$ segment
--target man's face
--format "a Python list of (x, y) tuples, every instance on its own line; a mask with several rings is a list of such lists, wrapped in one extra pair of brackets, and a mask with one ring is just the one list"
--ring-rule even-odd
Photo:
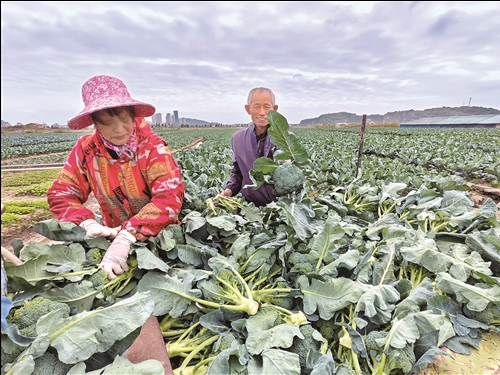
[(267, 127), (268, 123), (267, 115), (270, 110), (277, 110), (278, 106), (273, 104), (272, 97), (270, 93), (266, 91), (255, 91), (252, 96), (251, 103), (245, 106), (246, 111), (250, 115), (253, 122), (259, 130), (263, 130)]

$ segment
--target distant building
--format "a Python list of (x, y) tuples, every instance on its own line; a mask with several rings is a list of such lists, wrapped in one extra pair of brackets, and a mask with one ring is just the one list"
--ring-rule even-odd
[(160, 113), (156, 113), (152, 115), (152, 121), (151, 121), (153, 125), (158, 125), (162, 124), (162, 114)]
[(175, 125), (179, 125), (179, 117), (178, 112), (179, 111), (175, 110), (173, 112), (174, 119), (174, 123)]
[(500, 115), (477, 115), (473, 116), (461, 116), (443, 117), (423, 118), (416, 120), (403, 123), (400, 123), (400, 128), (500, 128)]
[(173, 123), (172, 119), (172, 115), (169, 113), (166, 114), (165, 123), (168, 125), (172, 125)]

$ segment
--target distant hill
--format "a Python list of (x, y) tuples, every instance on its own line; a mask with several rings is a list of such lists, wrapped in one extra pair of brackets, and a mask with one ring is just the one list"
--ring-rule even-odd
[[(448, 107), (434, 108), (422, 110), (412, 110), (389, 112), (384, 115), (374, 114), (367, 115), (367, 121), (377, 123), (399, 123), (417, 120), (423, 118), (459, 116), (487, 115), (490, 114), (495, 115), (500, 113), (498, 109), (475, 106), (462, 106), (460, 107)], [(316, 118), (306, 119), (302, 120), (299, 125), (304, 126), (324, 124), (322, 125), (329, 125), (341, 123), (352, 124), (360, 124), (362, 121), (362, 115), (358, 115), (353, 113), (343, 112), (324, 114)]]
[(202, 120), (187, 118), (185, 118), (186, 124), (191, 125), (210, 125), (210, 122), (209, 122)]

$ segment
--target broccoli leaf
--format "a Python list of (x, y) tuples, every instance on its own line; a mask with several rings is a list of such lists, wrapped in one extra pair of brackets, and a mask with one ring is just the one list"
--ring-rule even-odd
[(296, 354), (288, 351), (276, 349), (265, 349), (261, 354), (259, 362), (256, 357), (251, 357), (247, 367), (248, 373), (250, 375), (270, 374), (277, 375), (300, 375), (300, 365), (299, 356)]
[(77, 363), (87, 359), (97, 352), (104, 352), (110, 348), (115, 341), (122, 339), (136, 329), (142, 326), (151, 315), (154, 304), (151, 292), (138, 293), (111, 306), (90, 311), (86, 311), (63, 319), (63, 310), (56, 310), (40, 318), (37, 323), (37, 331), (38, 335), (31, 348), (38, 354), (50, 345), (57, 349), (59, 358), (64, 363)]
[(275, 160), (293, 160), (297, 165), (301, 166), (309, 163), (309, 156), (306, 150), (295, 135), (289, 132), (289, 125), (285, 117), (284, 117), (279, 113), (271, 109), (268, 114), (268, 119), (270, 126), (267, 133), (270, 135), (272, 143), (278, 147), (283, 153), (275, 156)]
[(67, 241), (80, 242), (84, 241), (86, 234), (86, 230), (71, 222), (61, 222), (55, 219), (49, 219), (47, 220), (41, 221), (35, 224), (31, 228), (32, 230), (44, 236), (49, 239), (56, 241)]

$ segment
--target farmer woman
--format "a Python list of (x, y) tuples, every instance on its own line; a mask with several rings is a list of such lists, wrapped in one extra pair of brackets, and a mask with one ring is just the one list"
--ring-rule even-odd
[[(144, 241), (150, 236), (155, 236), (167, 225), (178, 222), (178, 215), (181, 209), (185, 190), (179, 167), (170, 152), (168, 143), (153, 132), (144, 118), (154, 114), (155, 106), (133, 99), (124, 83), (115, 77), (100, 75), (91, 78), (83, 84), (82, 91), (84, 109), (68, 122), (68, 128), (75, 130), (83, 129), (95, 124), (95, 131), (81, 137), (71, 151), (62, 170), (48, 192), (48, 200), (50, 211), (57, 220), (64, 222), (72, 222), (84, 228), (89, 237), (108, 237), (112, 242), (99, 266), (107, 273), (109, 280), (128, 270), (127, 261), (131, 245), (137, 241)], [(102, 217), (102, 224), (96, 222), (94, 212), (83, 206), (92, 191), (99, 204)]]

